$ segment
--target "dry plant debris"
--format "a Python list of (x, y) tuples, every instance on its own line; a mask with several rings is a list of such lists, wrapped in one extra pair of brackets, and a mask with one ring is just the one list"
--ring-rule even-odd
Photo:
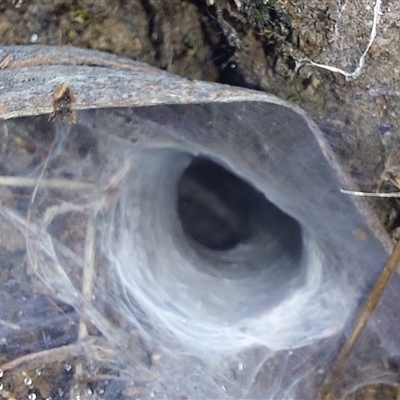
[(53, 99), (53, 113), (49, 116), (49, 120), (52, 121), (57, 118), (66, 122), (70, 124), (75, 124), (77, 120), (76, 113), (72, 108), (73, 104), (76, 99), (73, 91), (71, 87), (67, 83), (63, 83), (55, 87)]
[[(115, 173), (104, 187), (99, 187), (90, 182), (45, 178), (50, 169), (63, 167), (51, 164), (57, 142), (46, 143), (45, 136), (32, 139), (34, 144), (33, 150), (26, 147), (23, 141), (15, 142), (14, 135), (19, 135), (11, 128), (2, 156), (9, 158), (20, 142), (19, 155), (32, 159), (33, 164), (25, 163), (27, 171), (36, 166), (40, 166), (38, 178), (27, 178), (16, 176), (1, 176), (0, 187), (7, 190), (7, 198), (0, 205), (1, 233), (7, 225), (12, 230), (1, 245), (0, 256), (3, 261), (5, 256), (10, 262), (6, 264), (2, 261), (1, 281), (4, 289), (0, 295), (0, 302), (8, 307), (1, 309), (0, 330), (0, 399), (26, 399), (33, 400), (80, 396), (80, 398), (90, 395), (100, 399), (107, 398), (107, 388), (117, 381), (121, 392), (129, 389), (132, 379), (131, 372), (122, 373), (115, 363), (115, 354), (106, 342), (102, 340), (100, 330), (89, 320), (61, 300), (54, 280), (59, 273), (71, 284), (69, 291), (73, 299), (75, 289), (81, 292), (88, 303), (92, 302), (95, 255), (94, 245), (96, 232), (93, 217), (95, 212), (112, 204), (120, 182), (128, 171), (126, 166)], [(147, 376), (135, 376), (135, 381), (154, 379), (156, 371)], [(20, 266), (18, 253), (29, 256)], [(13, 238), (23, 238), (22, 243), (10, 245)], [(79, 157), (79, 148), (71, 146), (78, 154), (66, 159), (67, 164), (73, 157)], [(37, 157), (38, 152), (47, 146), (42, 159)], [(54, 264), (54, 270), (45, 267), (43, 263)], [(25, 293), (23, 287), (31, 288)], [(46, 247), (43, 254), (41, 246)], [(68, 277), (64, 269), (68, 270)]]

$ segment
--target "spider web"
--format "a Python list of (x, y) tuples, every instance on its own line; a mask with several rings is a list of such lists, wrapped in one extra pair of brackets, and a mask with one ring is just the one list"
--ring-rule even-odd
[[(364, 6), (364, 2), (356, 1), (352, 2), (339, 0), (337, 6), (337, 20), (334, 31), (333, 42), (334, 53), (327, 56), (328, 61), (332, 60), (333, 64), (337, 63), (338, 66), (320, 63), (306, 58), (297, 60), (299, 67), (303, 65), (309, 65), (327, 70), (336, 73), (340, 73), (348, 80), (356, 79), (360, 76), (364, 68), (366, 58), (375, 40), (381, 14), (382, 4), (381, 0), (376, 0), (374, 5), (368, 5)], [(354, 24), (353, 16), (358, 14), (361, 9), (361, 14), (365, 14), (366, 18), (359, 21), (360, 16), (354, 20), (357, 22)], [(369, 36), (363, 34), (368, 28), (371, 24)], [(356, 51), (353, 48), (354, 44), (359, 45)], [(362, 55), (357, 55), (363, 47)], [(367, 44), (363, 43), (365, 40), (367, 36)]]

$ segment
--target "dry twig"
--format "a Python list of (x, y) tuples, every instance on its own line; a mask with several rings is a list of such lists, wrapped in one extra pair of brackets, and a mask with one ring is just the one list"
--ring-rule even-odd
[(75, 181), (63, 179), (41, 179), (39, 183), (37, 178), (30, 178), (14, 176), (0, 176), (0, 186), (21, 187), (36, 187), (37, 185), (42, 188), (68, 190), (92, 190), (96, 186), (92, 183)]
[(349, 190), (341, 189), (341, 193), (362, 197), (370, 197), (389, 198), (396, 198), (400, 197), (400, 192), (386, 193), (371, 192), (353, 191)]
[(343, 363), (349, 355), (353, 349), (362, 332), (378, 304), (380, 299), (386, 288), (391, 278), (396, 271), (400, 263), (400, 240), (395, 247), (378, 280), (370, 294), (355, 324), (351, 335), (342, 348), (331, 370), (324, 383), (321, 387), (316, 398), (319, 399), (326, 399), (330, 390), (338, 376)]
[(25, 355), (17, 358), (0, 365), (0, 370), (4, 372), (20, 367), (25, 364), (38, 360), (46, 360), (47, 363), (55, 362), (82, 354), (83, 348), (81, 343), (74, 344), (63, 346)]

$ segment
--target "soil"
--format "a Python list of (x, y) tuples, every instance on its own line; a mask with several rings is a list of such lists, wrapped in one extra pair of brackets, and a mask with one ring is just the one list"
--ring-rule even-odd
[[(397, 192), (400, 188), (399, 164), (400, 158), (400, 76), (398, 39), (400, 27), (400, 4), (395, 0), (383, 0), (376, 38), (365, 57), (365, 62), (357, 79), (346, 79), (345, 74), (310, 64), (309, 60), (350, 73), (358, 68), (359, 60), (369, 43), (375, 4), (375, 0), (358, 0), (350, 2), (342, 0), (192, 0), (80, 0), (0, 0), (0, 45), (23, 44), (31, 43), (53, 45), (67, 44), (109, 52), (139, 60), (188, 78), (214, 81), (263, 90), (294, 102), (306, 110), (319, 125), (328, 138), (337, 157), (362, 190)], [(400, 223), (398, 199), (379, 199), (367, 200), (395, 239), (398, 235)], [(353, 395), (349, 399), (370, 398), (393, 399), (400, 395), (396, 389), (382, 386), (374, 387)], [(16, 237), (7, 251), (17, 252), (21, 245)], [(40, 293), (34, 299), (40, 304), (46, 301)], [(76, 319), (71, 310), (64, 310), (64, 315), (72, 312), (70, 320)], [(0, 202), (8, 193), (0, 192)]]

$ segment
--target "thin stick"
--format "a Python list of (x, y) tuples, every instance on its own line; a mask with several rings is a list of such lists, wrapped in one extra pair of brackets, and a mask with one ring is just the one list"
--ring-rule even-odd
[(400, 240), (396, 245), (379, 278), (368, 298), (354, 326), (352, 334), (342, 348), (328, 376), (318, 392), (316, 399), (324, 399), (328, 393), (332, 385), (337, 378), (343, 363), (353, 349), (367, 323), (378, 304), (381, 297), (391, 278), (398, 268), (400, 261)]
[(0, 365), (0, 370), (4, 372), (8, 370), (11, 370), (24, 364), (33, 361), (37, 359), (45, 359), (46, 363), (50, 363), (54, 361), (58, 361), (66, 359), (70, 357), (76, 356), (82, 353), (83, 347), (81, 344), (72, 344), (68, 345), (25, 355)]
[[(82, 297), (90, 303), (93, 291), (93, 280), (94, 274), (95, 254), (94, 250), (95, 240), (95, 232), (93, 215), (91, 212), (88, 217), (85, 244), (85, 249), (82, 282)], [(75, 384), (71, 385), (70, 398), (75, 398), (74, 394), (78, 386), (79, 381), (83, 371), (83, 367), (81, 362), (78, 362), (75, 367), (75, 372), (74, 376)], [(88, 328), (84, 321), (83, 312), (80, 317), (78, 333), (78, 340), (84, 340), (88, 335)]]
[(92, 183), (82, 182), (78, 182), (70, 180), (60, 179), (40, 179), (38, 184), (38, 178), (30, 178), (11, 176), (0, 176), (0, 186), (25, 187), (34, 187), (38, 186), (46, 188), (55, 189), (62, 189), (71, 190), (75, 189), (79, 190), (86, 189), (92, 189), (96, 186)]
[(400, 196), (400, 192), (388, 193), (382, 193), (368, 192), (354, 191), (342, 189), (340, 189), (341, 193), (347, 194), (355, 196), (366, 197), (370, 197), (389, 198), (399, 198)]
[[(94, 216), (90, 215), (87, 222), (87, 227), (85, 245), (85, 250), (83, 271), (82, 284), (82, 294), (84, 299), (90, 302), (91, 300), (93, 289), (94, 263), (95, 256), (94, 251), (95, 233), (93, 217)], [(84, 339), (88, 333), (87, 328), (81, 317), (79, 328), (79, 339)]]

